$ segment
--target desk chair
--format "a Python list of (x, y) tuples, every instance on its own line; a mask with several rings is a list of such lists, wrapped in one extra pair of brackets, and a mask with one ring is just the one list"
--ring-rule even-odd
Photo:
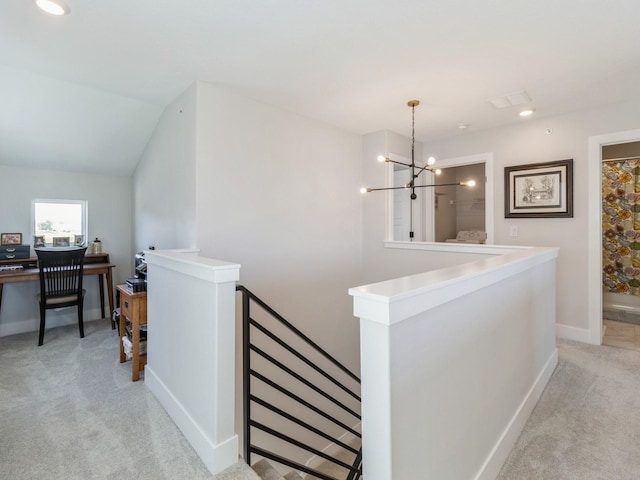
[(40, 292), (37, 296), (40, 309), (39, 347), (43, 344), (46, 310), (77, 305), (78, 311), (78, 321), (80, 337), (84, 339), (83, 310), (83, 300), (85, 292), (82, 287), (84, 262), (84, 257), (87, 247), (73, 248), (36, 249), (39, 268)]

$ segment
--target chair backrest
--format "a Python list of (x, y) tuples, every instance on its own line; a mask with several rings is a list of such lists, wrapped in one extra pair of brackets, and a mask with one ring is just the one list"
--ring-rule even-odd
[(84, 258), (87, 247), (74, 248), (36, 249), (36, 253), (38, 258), (40, 285), (41, 295), (43, 299), (55, 297), (60, 297), (78, 294), (81, 295), (84, 263)]

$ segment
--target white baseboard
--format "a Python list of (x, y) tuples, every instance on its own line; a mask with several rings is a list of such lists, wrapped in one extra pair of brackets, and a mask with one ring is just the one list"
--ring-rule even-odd
[[(32, 332), (39, 332), (39, 318), (33, 318), (20, 321), (8, 323), (0, 323), (0, 337)], [(77, 310), (73, 306), (66, 315), (54, 318), (48, 317), (46, 323), (46, 329), (69, 325), (77, 325)], [(101, 316), (100, 307), (84, 311), (84, 318), (85, 324), (89, 321), (99, 320)], [(34, 302), (35, 305), (35, 297)]]
[(558, 363), (558, 352), (555, 348), (549, 358), (503, 433), (476, 476), (474, 480), (494, 480), (498, 475), (502, 467), (513, 447), (546, 386)]
[(144, 382), (161, 404), (192, 446), (210, 472), (214, 475), (238, 462), (238, 436), (235, 435), (216, 444), (208, 437), (200, 426), (147, 363), (144, 372)]
[(590, 343), (590, 331), (587, 329), (578, 328), (560, 324), (556, 324), (556, 336), (563, 339), (568, 340), (576, 341), (584, 343)]

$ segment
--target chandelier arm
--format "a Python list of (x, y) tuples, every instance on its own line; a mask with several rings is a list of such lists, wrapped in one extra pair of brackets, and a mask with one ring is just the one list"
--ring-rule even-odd
[(404, 186), (395, 187), (373, 188), (367, 188), (366, 190), (367, 192), (378, 191), (390, 190), (407, 189), (420, 188), (433, 187), (456, 186), (466, 186), (461, 182), (456, 183), (433, 184), (427, 185), (414, 185), (408, 184)]
[(422, 167), (421, 167), (419, 171), (414, 176), (414, 178), (416, 178), (424, 171), (429, 171), (433, 173), (435, 171), (432, 169), (428, 167), (430, 166), (426, 165)]
[(393, 163), (396, 164), (408, 167), (410, 167), (413, 165), (402, 162), (389, 159), (385, 159), (385, 162)]
[(442, 184), (422, 185), (415, 185), (411, 188), (415, 188), (434, 187), (453, 186), (468, 186), (461, 183), (463, 182), (460, 182), (456, 183), (446, 183)]
[(394, 187), (374, 188), (368, 188), (366, 189), (367, 193), (369, 192), (376, 191), (393, 190), (397, 190), (401, 189), (403, 190), (411, 188), (411, 187), (404, 186), (400, 186), (398, 187)]

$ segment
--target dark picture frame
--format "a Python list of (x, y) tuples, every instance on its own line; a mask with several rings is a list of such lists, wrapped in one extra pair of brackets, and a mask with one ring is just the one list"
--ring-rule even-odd
[(4, 246), (5, 245), (22, 245), (22, 233), (0, 233), (0, 244)]
[(505, 187), (505, 218), (573, 218), (573, 159), (505, 167), (504, 177)]
[(33, 241), (33, 247), (36, 248), (42, 248), (46, 246), (45, 243), (45, 236), (43, 235), (35, 235)]

